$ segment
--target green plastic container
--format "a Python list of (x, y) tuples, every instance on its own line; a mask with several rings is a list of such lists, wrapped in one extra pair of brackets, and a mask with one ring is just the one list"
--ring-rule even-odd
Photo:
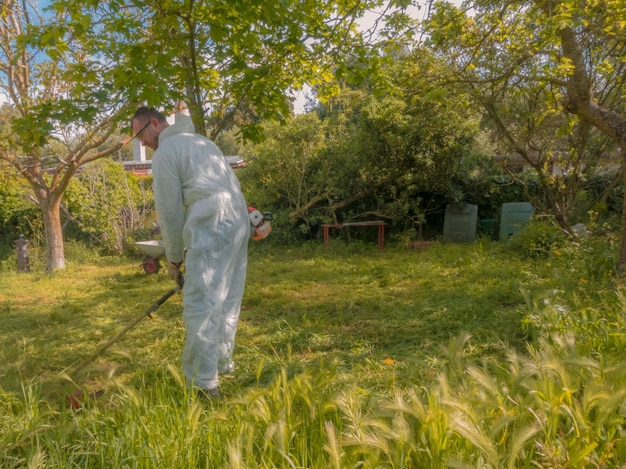
[(477, 206), (470, 204), (451, 204), (446, 207), (443, 232), (443, 239), (455, 242), (467, 242), (476, 240), (477, 216)]
[(479, 233), (484, 236), (493, 241), (496, 241), (498, 238), (498, 220), (494, 218), (479, 219)]
[(507, 241), (512, 236), (528, 224), (529, 220), (533, 213), (533, 206), (528, 202), (516, 202), (512, 203), (504, 203), (502, 207), (500, 223), (499, 241)]

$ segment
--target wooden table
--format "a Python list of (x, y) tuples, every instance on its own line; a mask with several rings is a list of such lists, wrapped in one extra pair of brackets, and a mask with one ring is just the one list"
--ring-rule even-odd
[(336, 228), (341, 229), (345, 227), (357, 227), (378, 226), (378, 242), (377, 246), (379, 250), (384, 250), (384, 228), (386, 223), (382, 221), (366, 221), (364, 222), (352, 222), (340, 224), (324, 224), (322, 225), (324, 232), (324, 243), (325, 249), (328, 249), (329, 241), (329, 228)]

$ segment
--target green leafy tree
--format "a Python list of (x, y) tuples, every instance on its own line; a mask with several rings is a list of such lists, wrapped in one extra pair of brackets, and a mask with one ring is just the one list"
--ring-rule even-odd
[(255, 126), (261, 119), (276, 118), (284, 120), (291, 111), (285, 94), (309, 81), (318, 84), (330, 81), (333, 64), (344, 54), (362, 43), (353, 21), (375, 2), (328, 1), (323, 3), (279, 2), (164, 2), (133, 0), (128, 2), (56, 0), (51, 2), (42, 16), (31, 3), (9, 0), (1, 4), (1, 26), (0, 83), (15, 114), (5, 123), (11, 127), (10, 138), (3, 142), (0, 156), (28, 180), (44, 217), (48, 271), (64, 267), (63, 242), (60, 219), (61, 199), (71, 179), (80, 166), (122, 148), (124, 142), (110, 143), (118, 121), (129, 116), (134, 103), (142, 102), (173, 110), (181, 98), (188, 104), (197, 130), (214, 137), (224, 128), (242, 124), (247, 136), (256, 135)]
[(355, 26), (358, 19), (369, 9), (378, 5), (380, 1), (325, 0), (316, 2), (241, 0), (222, 0), (160, 1), (150, 0), (108, 1), (56, 0), (50, 3), (54, 12), (65, 15), (65, 24), (81, 41), (98, 49), (100, 56), (117, 65), (116, 72), (109, 76), (114, 88), (126, 96), (129, 102), (144, 102), (171, 110), (180, 99), (187, 103), (197, 131), (214, 138), (224, 129), (238, 124), (246, 136), (258, 136), (258, 123), (265, 120), (285, 121), (291, 113), (289, 93), (307, 84), (320, 87), (333, 82), (333, 73), (344, 61), (344, 57), (363, 47), (364, 39)]
[[(264, 143), (247, 148), (246, 159), (251, 163), (244, 174), (244, 187), (252, 183), (253, 193), (263, 192), (270, 195), (266, 201), (277, 213), (287, 213), (291, 224), (306, 232), (320, 223), (355, 221), (376, 217), (385, 219), (414, 228), (423, 223), (428, 212), (441, 207), (444, 202), (464, 202), (467, 185), (483, 175), (479, 159), (471, 149), (468, 122), (459, 119), (458, 109), (452, 104), (435, 108), (430, 100), (414, 97), (409, 103), (394, 97), (378, 98), (361, 90), (344, 92), (325, 111), (296, 117), (285, 126), (268, 126)], [(437, 195), (424, 198), (424, 194)]]
[[(540, 211), (552, 213), (563, 230), (570, 230), (571, 218), (577, 194), (582, 190), (584, 180), (598, 169), (598, 163), (612, 148), (605, 143), (608, 139), (595, 129), (562, 112), (559, 100), (559, 85), (544, 79), (545, 62), (539, 57), (530, 58), (526, 52), (515, 49), (509, 54), (502, 53), (509, 45), (525, 43), (534, 32), (528, 30), (527, 24), (518, 20), (519, 12), (509, 12), (504, 8), (492, 14), (484, 14), (452, 27), (451, 40), (442, 26), (450, 19), (451, 11), (458, 16), (459, 10), (442, 8), (432, 17), (433, 45), (443, 48), (441, 54), (454, 72), (454, 79), (485, 112), (485, 126), (492, 131), (496, 153), (504, 157), (522, 158), (536, 173), (542, 186), (542, 198), (525, 195)], [(485, 33), (489, 25), (497, 22), (500, 34)], [(456, 29), (464, 31), (462, 35), (457, 34)]]
[[(539, 172), (546, 199), (562, 227), (568, 228), (567, 217), (578, 190), (577, 180), (583, 170), (590, 171), (599, 164), (595, 158), (601, 151), (609, 152), (618, 149), (623, 158), (626, 154), (626, 118), (623, 114), (625, 69), (624, 56), (626, 44), (623, 25), (626, 18), (626, 9), (621, 1), (579, 2), (543, 0), (494, 2), (477, 0), (464, 2), (464, 7), (471, 15), (445, 2), (439, 2), (437, 13), (432, 16), (430, 26), (432, 44), (436, 45), (450, 72), (446, 77), (447, 82), (466, 89), (482, 107), (500, 136), (502, 147), (519, 153)], [(618, 268), (620, 275), (626, 274), (626, 236), (622, 236)], [(556, 161), (571, 172), (569, 179), (555, 177), (549, 167)], [(613, 143), (607, 148), (606, 137)], [(622, 217), (626, 217), (626, 209), (622, 209)]]
[[(310, 212), (316, 205), (328, 197), (327, 185), (324, 181), (331, 171), (331, 166), (322, 156), (322, 151), (327, 144), (325, 136), (325, 126), (313, 112), (295, 117), (285, 125), (277, 123), (267, 123), (264, 129), (265, 140), (255, 145), (248, 145), (243, 153), (249, 166), (240, 174), (248, 202), (262, 210), (272, 209), (277, 223), (287, 227), (300, 223), (302, 231), (306, 231), (315, 218)], [(308, 214), (311, 218), (305, 219), (304, 214)]]
[(240, 137), (240, 131), (238, 127), (235, 127), (222, 132), (216, 137), (214, 142), (226, 156), (236, 156), (240, 154), (241, 148), (243, 144), (242, 140)]
[(32, 191), (32, 195), (42, 212), (45, 233), (46, 269), (51, 271), (65, 267), (61, 212), (61, 204), (63, 196), (77, 170), (83, 165), (118, 150), (125, 142), (111, 142), (110, 138), (116, 128), (116, 118), (125, 112), (123, 104), (110, 98), (110, 87), (105, 81), (107, 75), (98, 73), (99, 68), (105, 70), (106, 64), (98, 61), (87, 51), (75, 42), (63, 25), (62, 18), (41, 16), (30, 3), (7, 0), (0, 3), (0, 91), (9, 99), (2, 112), (2, 132), (5, 138), (0, 141), (0, 160), (27, 181)]

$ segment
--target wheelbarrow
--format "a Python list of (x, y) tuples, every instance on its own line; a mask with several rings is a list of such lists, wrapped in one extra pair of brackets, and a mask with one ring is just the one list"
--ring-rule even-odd
[(165, 255), (165, 248), (162, 240), (150, 240), (146, 241), (139, 241), (134, 243), (144, 252), (145, 256), (141, 265), (144, 271), (148, 274), (154, 274), (158, 273), (161, 267), (159, 260), (161, 258)]

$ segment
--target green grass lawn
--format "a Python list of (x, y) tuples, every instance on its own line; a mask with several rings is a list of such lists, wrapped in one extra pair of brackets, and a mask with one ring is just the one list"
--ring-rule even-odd
[[(390, 246), (381, 252), (369, 245), (333, 243), (327, 252), (319, 244), (290, 249), (251, 245), (247, 286), (237, 339), (235, 375), (222, 379), (223, 402), (202, 404), (186, 393), (179, 364), (184, 337), (180, 295), (176, 295), (78, 374), (73, 370), (174, 285), (165, 274), (145, 275), (138, 259), (102, 259), (88, 263), (68, 262), (68, 268), (55, 274), (2, 272), (0, 279), (0, 409), (0, 467), (443, 467), (619, 467), (626, 462), (624, 435), (626, 369), (624, 365), (624, 303), (621, 289), (613, 284), (606, 268), (606, 250), (578, 247), (549, 253), (539, 259), (520, 256), (499, 243), (483, 241), (464, 245), (435, 245), (423, 250)], [(86, 396), (77, 410), (68, 404), (67, 396), (77, 391)]]

